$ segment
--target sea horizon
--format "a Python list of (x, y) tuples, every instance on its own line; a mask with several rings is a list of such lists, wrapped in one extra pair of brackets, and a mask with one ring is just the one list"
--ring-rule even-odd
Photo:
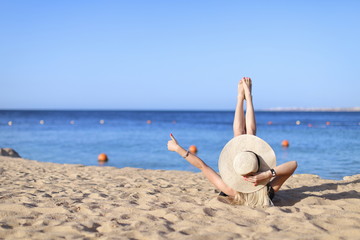
[[(2, 108), (0, 111), (127, 111), (132, 112), (130, 111), (138, 112), (143, 111), (156, 112), (154, 111), (163, 112), (233, 112), (233, 109), (107, 109), (85, 108), (73, 108), (75, 109), (67, 108), (35, 108)], [(316, 107), (275, 107), (273, 108), (263, 108), (255, 109), (256, 112), (360, 112), (360, 107), (326, 107), (322, 108)]]

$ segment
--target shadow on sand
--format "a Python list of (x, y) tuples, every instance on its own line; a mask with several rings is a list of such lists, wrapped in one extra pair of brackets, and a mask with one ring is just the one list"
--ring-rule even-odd
[[(355, 190), (336, 192), (338, 193), (327, 193), (321, 194), (322, 191), (334, 190), (334, 191), (338, 190), (339, 186), (346, 187), (351, 185), (360, 183), (360, 179), (355, 179), (357, 180), (347, 182), (331, 183), (325, 183), (320, 185), (312, 186), (305, 186), (298, 188), (281, 190), (277, 192), (273, 201), (275, 206), (292, 206), (301, 201), (309, 197), (313, 197), (322, 199), (327, 200), (353, 199), (360, 199), (360, 193)], [(312, 194), (312, 192), (316, 192), (318, 194)]]

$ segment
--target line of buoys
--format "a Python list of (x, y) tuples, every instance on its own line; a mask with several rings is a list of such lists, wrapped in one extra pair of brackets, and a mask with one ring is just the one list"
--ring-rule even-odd
[[(298, 120), (294, 123), (297, 125), (301, 125), (301, 121), (299, 120)], [(331, 122), (330, 121), (326, 121), (325, 124), (325, 125), (330, 126), (331, 124)], [(272, 121), (268, 121), (267, 124), (268, 125), (273, 125), (273, 122)], [(312, 123), (308, 123), (307, 126), (309, 127), (313, 127), (313, 124)], [(286, 125), (288, 124), (283, 124)], [(360, 123), (359, 124), (360, 126)]]
[[(100, 125), (101, 124), (105, 124), (105, 120), (104, 119), (100, 119), (102, 120), (99, 120)], [(40, 119), (39, 124), (43, 125), (45, 124), (45, 120), (41, 120)], [(9, 121), (8, 120), (7, 125), (11, 126), (13, 125), (13, 121)], [(72, 126), (73, 124), (74, 126), (75, 122), (74, 120), (70, 120), (69, 122)], [(146, 123), (148, 124), (152, 124), (152, 120), (147, 120)], [(175, 124), (178, 122), (175, 120), (174, 120), (170, 123)]]
[[(343, 126), (355, 124), (357, 123), (347, 124), (337, 124), (335, 123), (336, 126)], [(98, 121), (101, 125), (105, 124), (105, 120), (103, 119), (102, 119)], [(298, 120), (294, 123), (297, 125), (301, 125), (303, 123), (299, 120)], [(15, 123), (12, 121), (8, 121), (7, 124), (9, 126), (11, 126)], [(330, 121), (326, 121), (325, 124), (327, 126), (333, 125)], [(43, 125), (45, 124), (45, 120), (41, 120), (40, 119), (39, 124)], [(75, 124), (75, 120), (70, 120), (69, 124), (73, 125)], [(271, 125), (275, 124), (271, 121), (269, 121), (268, 120), (267, 125)], [(308, 122), (307, 127), (313, 127), (313, 124)], [(152, 124), (152, 120), (147, 120), (146, 123), (148, 124)], [(177, 124), (177, 122), (176, 120), (172, 120), (171, 123), (173, 124)], [(281, 124), (280, 122), (281, 125), (290, 125), (286, 123)], [(358, 125), (360, 125), (360, 122), (358, 122)]]

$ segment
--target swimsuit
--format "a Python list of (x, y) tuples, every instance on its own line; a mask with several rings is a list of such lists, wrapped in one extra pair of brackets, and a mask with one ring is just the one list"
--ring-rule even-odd
[(271, 201), (274, 197), (275, 195), (275, 192), (273, 188), (271, 188), (273, 187), (268, 184), (267, 186), (268, 192), (268, 194)]
[[(273, 188), (269, 185), (270, 184), (266, 185), (268, 190), (268, 194), (271, 201), (274, 197), (275, 195), (275, 192)], [(220, 192), (219, 196), (222, 196), (227, 197), (228, 195), (222, 192)]]

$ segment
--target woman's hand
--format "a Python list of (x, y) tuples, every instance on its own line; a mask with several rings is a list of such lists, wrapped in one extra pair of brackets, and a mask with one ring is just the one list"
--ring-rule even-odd
[(254, 186), (257, 186), (259, 183), (264, 181), (265, 180), (270, 180), (272, 177), (272, 175), (270, 171), (266, 171), (264, 172), (256, 173), (252, 175), (243, 176), (245, 177), (243, 178), (247, 181), (254, 183)]
[(176, 152), (179, 148), (180, 147), (177, 141), (172, 134), (170, 134), (171, 140), (168, 141), (167, 146), (169, 151), (174, 151)]

